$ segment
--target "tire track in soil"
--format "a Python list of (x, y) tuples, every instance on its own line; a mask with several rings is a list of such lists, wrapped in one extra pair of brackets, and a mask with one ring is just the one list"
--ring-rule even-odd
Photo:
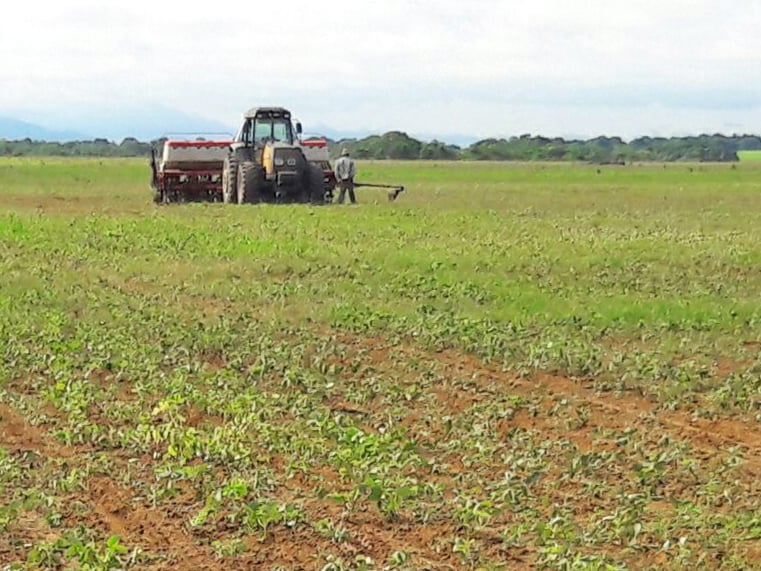
[(595, 412), (588, 421), (591, 426), (619, 429), (632, 427), (650, 430), (648, 416), (661, 428), (687, 441), (697, 450), (710, 453), (729, 453), (728, 448), (740, 446), (745, 449), (741, 470), (752, 476), (761, 476), (761, 432), (757, 424), (740, 420), (726, 419), (711, 420), (695, 418), (684, 412), (657, 410), (656, 404), (633, 393), (601, 395), (584, 386), (582, 381), (544, 373), (538, 373), (526, 378), (507, 372), (472, 355), (449, 349), (438, 352), (429, 351), (410, 344), (394, 345), (387, 339), (379, 337), (358, 337), (342, 332), (332, 331), (336, 341), (370, 354), (375, 367), (406, 359), (423, 359), (437, 364), (446, 375), (456, 374), (464, 376), (476, 383), (484, 392), (493, 391), (495, 387), (504, 387), (516, 394), (536, 396), (538, 390), (545, 390), (547, 396), (571, 398), (591, 406)]
[[(108, 475), (91, 476), (80, 500), (92, 507), (85, 519), (90, 526), (102, 529), (108, 534), (119, 535), (123, 544), (130, 549), (138, 547), (149, 556), (161, 555), (167, 557), (157, 568), (165, 569), (168, 565), (176, 571), (206, 570), (219, 571), (229, 568), (214, 557), (209, 548), (196, 544), (179, 522), (173, 519), (160, 509), (141, 506), (136, 500), (131, 491), (117, 483)], [(83, 450), (57, 443), (40, 429), (27, 423), (17, 411), (4, 403), (0, 403), (0, 443), (12, 452), (35, 451), (50, 459), (74, 457)]]

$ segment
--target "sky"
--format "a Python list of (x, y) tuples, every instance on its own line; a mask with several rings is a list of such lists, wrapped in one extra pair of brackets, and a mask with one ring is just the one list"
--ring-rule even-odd
[(0, 114), (61, 129), (77, 129), (83, 121), (119, 115), (129, 117), (167, 108), (237, 128), (244, 110), (257, 105), (287, 106), (310, 133), (322, 127), (355, 132), (400, 130), (422, 138), (460, 134), (477, 138), (517, 136), (523, 134), (572, 137), (615, 136), (679, 136), (706, 133), (761, 133), (761, 3), (757, 0), (583, 0), (467, 0), (322, 0), (279, 2), (238, 1), (208, 2), (68, 0), (6, 2), (0, 44)]

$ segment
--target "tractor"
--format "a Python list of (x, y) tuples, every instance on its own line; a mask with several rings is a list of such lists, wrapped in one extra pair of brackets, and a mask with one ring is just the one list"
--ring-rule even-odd
[(289, 111), (281, 107), (259, 107), (248, 110), (244, 115), (243, 124), (231, 143), (223, 162), (222, 173), (222, 202), (242, 204), (263, 202), (324, 204), (332, 196), (325, 173), (318, 164), (309, 161), (298, 139), (302, 131), (301, 124), (297, 122), (294, 129)]
[[(211, 140), (199, 136), (191, 140), (173, 137), (163, 139), (163, 149), (151, 149), (152, 186), (154, 193), (154, 201), (160, 203), (208, 201), (240, 204), (264, 202), (326, 204), (332, 203), (336, 180), (329, 158), (328, 140), (319, 136), (302, 136), (301, 122), (292, 123), (290, 112), (282, 107), (257, 107), (245, 112), (243, 123), (235, 136), (217, 137)], [(389, 200), (395, 200), (404, 186), (355, 182), (355, 188), (364, 186), (390, 188)]]

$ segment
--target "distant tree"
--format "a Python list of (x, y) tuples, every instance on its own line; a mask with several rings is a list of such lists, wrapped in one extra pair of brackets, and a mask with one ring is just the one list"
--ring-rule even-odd
[(412, 160), (420, 158), (420, 154), (422, 146), (421, 142), (408, 136), (405, 132), (392, 131), (384, 134), (381, 138), (385, 153), (387, 159), (401, 159)]
[(150, 143), (142, 143), (135, 138), (131, 137), (124, 138), (119, 146), (119, 155), (138, 156), (150, 154)]
[(459, 158), (462, 150), (457, 146), (451, 145), (435, 140), (423, 144), (420, 150), (420, 159), (427, 160), (455, 160)]

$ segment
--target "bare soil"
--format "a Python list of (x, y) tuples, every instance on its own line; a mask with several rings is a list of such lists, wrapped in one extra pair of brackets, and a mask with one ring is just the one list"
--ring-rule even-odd
[[(347, 366), (359, 359), (365, 364), (357, 375), (381, 372), (395, 375), (403, 381), (409, 373), (408, 363), (415, 361), (431, 362), (449, 382), (432, 390), (436, 411), (458, 414), (499, 392), (529, 396), (540, 394), (547, 407), (560, 400), (591, 410), (585, 422), (573, 427), (564, 426), (546, 415), (532, 416), (520, 409), (513, 417), (500, 420), (498, 431), (503, 437), (514, 428), (542, 429), (548, 439), (569, 439), (585, 452), (616, 446), (599, 438), (600, 429), (656, 431), (687, 442), (705, 458), (727, 456), (732, 448), (740, 448), (744, 460), (741, 477), (751, 483), (761, 475), (761, 430), (757, 424), (738, 420), (711, 421), (691, 417), (688, 413), (664, 411), (651, 401), (634, 394), (596, 393), (581, 381), (549, 375), (520, 378), (458, 351), (429, 352), (411, 345), (397, 346), (382, 338), (368, 338), (333, 332), (333, 336), (346, 347), (345, 356), (335, 364)], [(320, 479), (333, 480), (337, 475), (313, 473), (311, 479), (300, 475), (283, 487), (282, 496), (307, 498), (303, 504), (309, 521), (315, 522), (323, 518), (344, 522), (350, 538), (335, 544), (308, 526), (278, 529), (263, 540), (254, 535), (247, 537), (247, 552), (234, 562), (237, 569), (271, 568), (276, 565), (298, 569), (316, 569), (319, 553), (337, 552), (349, 560), (361, 553), (382, 564), (396, 549), (407, 548), (432, 569), (457, 569), (463, 562), (441, 539), (457, 535), (458, 531), (449, 520), (418, 523), (403, 516), (394, 522), (380, 517), (376, 510), (364, 509), (346, 516), (339, 505), (310, 500)], [(231, 568), (231, 561), (216, 557), (210, 543), (215, 537), (192, 530), (187, 521), (202, 503), (191, 495), (180, 495), (174, 503), (152, 506), (140, 490), (119, 484), (115, 475), (90, 475), (83, 492), (72, 498), (86, 506), (86, 510), (69, 510), (64, 515), (67, 525), (81, 523), (102, 532), (103, 536), (118, 535), (123, 545), (138, 549), (153, 557), (140, 568), (185, 571), (204, 569), (212, 571)], [(35, 453), (49, 459), (84, 459), (89, 449), (62, 445), (43, 428), (31, 425), (12, 407), (0, 402), (0, 445), (12, 454)], [(30, 544), (55, 537), (57, 532), (33, 512), (26, 512), (0, 540), (0, 562), (23, 560)], [(529, 565), (535, 556), (530, 548), (503, 549), (500, 538), (490, 530), (483, 531), (483, 542), (490, 554), (518, 566)], [(591, 515), (602, 507), (599, 499), (580, 496), (578, 488), (557, 486), (550, 491), (554, 502), (574, 502), (577, 513)], [(431, 439), (447, 438), (444, 423), (422, 427), (423, 411), (412, 408), (404, 421), (410, 433), (425, 428)], [(376, 400), (360, 407), (342, 399), (333, 399), (328, 405), (334, 410), (360, 416), (381, 412)], [(450, 471), (437, 479), (449, 489), (457, 486), (458, 475), (470, 469), (457, 454), (445, 459)], [(124, 466), (130, 460), (144, 463), (143, 482), (151, 482), (150, 458), (131, 459), (114, 452), (115, 464)], [(201, 411), (191, 410), (189, 423), (219, 422), (219, 418), (208, 419)], [(218, 368), (225, 365), (220, 356), (210, 356), (209, 367)], [(672, 504), (654, 504), (651, 510), (673, 511)], [(469, 389), (463, 388), (460, 380), (467, 380)], [(225, 537), (223, 528), (217, 537)]]

